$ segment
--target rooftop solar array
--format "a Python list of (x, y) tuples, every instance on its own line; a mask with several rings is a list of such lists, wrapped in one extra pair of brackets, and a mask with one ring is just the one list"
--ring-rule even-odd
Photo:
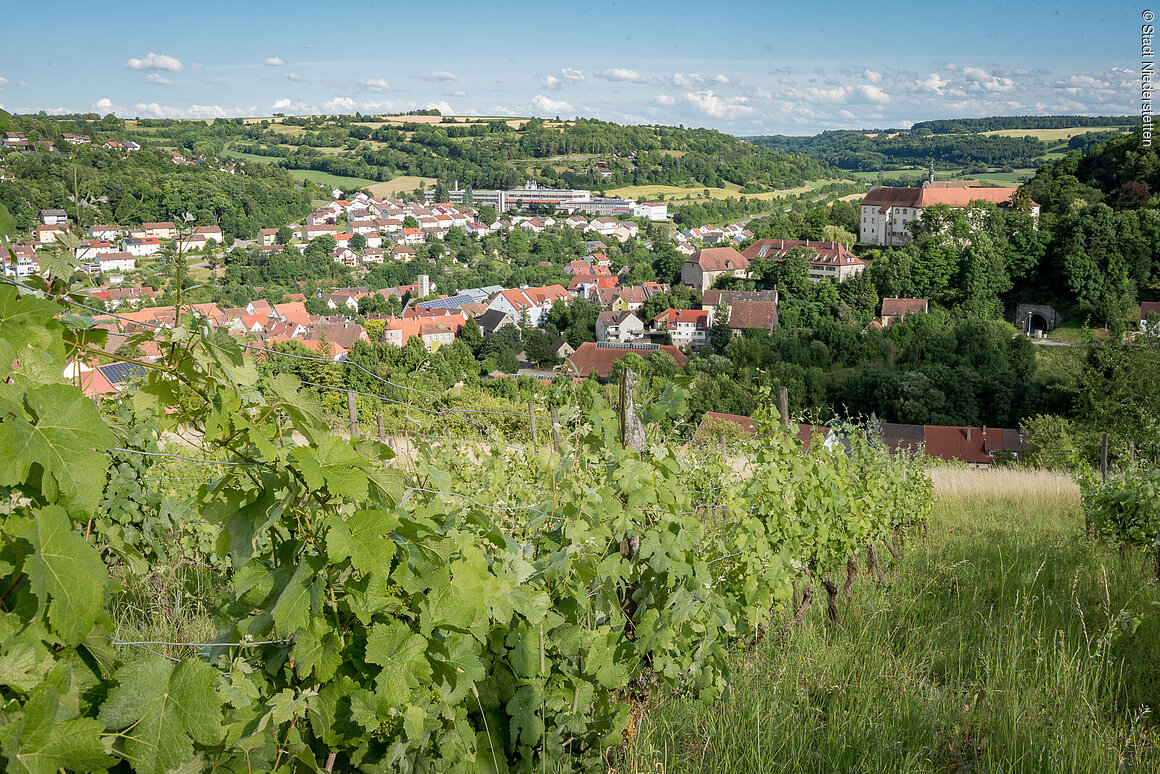
[(473, 298), (468, 295), (458, 295), (446, 298), (421, 302), (417, 304), (420, 308), (429, 309), (452, 309), (460, 307), (464, 304), (473, 302)]
[(659, 349), (660, 345), (655, 343), (638, 342), (628, 343), (615, 343), (603, 342), (595, 344), (598, 349), (611, 349), (630, 350), (651, 351)]

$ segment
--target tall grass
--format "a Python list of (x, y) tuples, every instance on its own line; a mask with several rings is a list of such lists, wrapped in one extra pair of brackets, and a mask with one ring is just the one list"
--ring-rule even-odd
[(1077, 491), (1065, 475), (1018, 471), (932, 470), (939, 497), (928, 536), (917, 539), (890, 571), (884, 588), (862, 575), (838, 625), (826, 626), (822, 604), (784, 642), (769, 638), (757, 651), (737, 654), (737, 677), (727, 698), (708, 707), (683, 699), (661, 699), (647, 718), (622, 768), (636, 772), (1160, 772), (1160, 617), (1145, 618), (1133, 633), (1117, 623), (1160, 598), (1160, 588), (1144, 579), (1138, 561), (1121, 561), (1116, 550), (1085, 541)]

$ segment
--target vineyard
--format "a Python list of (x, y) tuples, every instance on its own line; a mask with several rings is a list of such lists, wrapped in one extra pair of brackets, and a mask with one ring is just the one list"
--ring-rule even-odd
[[(261, 375), (251, 352), (189, 311), (174, 326), (138, 335), (158, 342), (164, 357), (148, 364), (133, 391), (97, 406), (63, 375), (70, 363), (91, 361), (105, 337), (65, 282), (35, 279), (0, 285), (0, 482), (5, 494), (0, 561), (5, 615), (0, 623), (1, 749), (10, 771), (531, 771), (541, 766), (589, 771), (623, 757), (655, 696), (685, 696), (711, 704), (731, 691), (731, 656), (790, 631), (823, 592), (829, 620), (837, 621), (862, 557), (880, 579), (879, 546), (896, 555), (930, 512), (931, 484), (915, 461), (896, 457), (854, 432), (834, 451), (819, 442), (806, 451), (767, 401), (755, 417), (760, 433), (729, 448), (682, 448), (660, 428), (684, 410), (685, 395), (677, 385), (637, 411), (628, 374), (616, 406), (590, 388), (583, 408), (561, 410), (551, 444), (523, 447), (495, 441), (467, 410), (449, 409), (434, 395), (391, 383), (424, 410), (483, 431), (474, 440), (414, 439), (398, 457), (389, 443), (333, 434), (317, 397), (291, 375)], [(153, 584), (167, 612), (197, 607), (212, 619), (216, 635), (206, 641), (125, 639), (126, 590)], [(193, 570), (214, 598), (169, 595), (169, 581)]]

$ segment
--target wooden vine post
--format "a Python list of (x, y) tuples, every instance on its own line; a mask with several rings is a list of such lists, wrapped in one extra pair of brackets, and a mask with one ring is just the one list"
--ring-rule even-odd
[(355, 394), (352, 390), (347, 390), (347, 397), (351, 439), (356, 439), (359, 435), (358, 417), (356, 405)]
[(785, 427), (789, 427), (788, 391), (787, 387), (783, 386), (779, 386), (778, 391), (778, 410), (780, 417), (781, 424)]
[(532, 442), (537, 444), (538, 440), (536, 419), (533, 400), (529, 399), (528, 404), (528, 409)]
[(385, 445), (386, 442), (384, 414), (381, 412), (376, 413), (376, 418), (379, 441)]
[(552, 432), (553, 450), (558, 453), (561, 443), (559, 428), (559, 416), (557, 408), (551, 408), (551, 422)]

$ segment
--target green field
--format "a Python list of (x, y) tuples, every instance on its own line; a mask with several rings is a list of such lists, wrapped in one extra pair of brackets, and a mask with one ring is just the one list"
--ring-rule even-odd
[[(765, 772), (954, 773), (981, 772), (1160, 772), (1160, 669), (1160, 585), (1142, 578), (1140, 552), (1121, 557), (1114, 546), (1096, 546), (1084, 539), (1078, 490), (1064, 473), (939, 468), (931, 471), (939, 495), (928, 536), (918, 538), (888, 574), (885, 586), (860, 576), (849, 605), (841, 601), (838, 625), (826, 625), (824, 591), (802, 625), (785, 640), (769, 636), (757, 650), (735, 654), (738, 676), (727, 698), (707, 707), (681, 698), (661, 697), (643, 723), (624, 770), (667, 774)], [(1120, 627), (1121, 614), (1153, 610), (1134, 631)]]
[[(369, 179), (340, 176), (316, 170), (305, 170), (291, 169), (287, 172), (299, 179), (339, 188), (345, 191), (368, 188), (377, 183)], [(226, 150), (221, 154), (226, 157), (240, 159), (260, 163), (272, 163), (276, 157), (268, 157), (231, 150)]]
[[(989, 172), (964, 175), (958, 172), (940, 171), (936, 169), (935, 176), (936, 180), (952, 180), (967, 179), (978, 180), (985, 185), (1000, 186), (1011, 186), (1016, 185), (1033, 176), (1036, 170), (1032, 168), (1022, 168), (1007, 172)], [(848, 176), (857, 180), (869, 182), (873, 184), (879, 177), (886, 178), (898, 177), (901, 172), (911, 177), (927, 170), (917, 167), (905, 167), (891, 170), (860, 172), (847, 172)]]

